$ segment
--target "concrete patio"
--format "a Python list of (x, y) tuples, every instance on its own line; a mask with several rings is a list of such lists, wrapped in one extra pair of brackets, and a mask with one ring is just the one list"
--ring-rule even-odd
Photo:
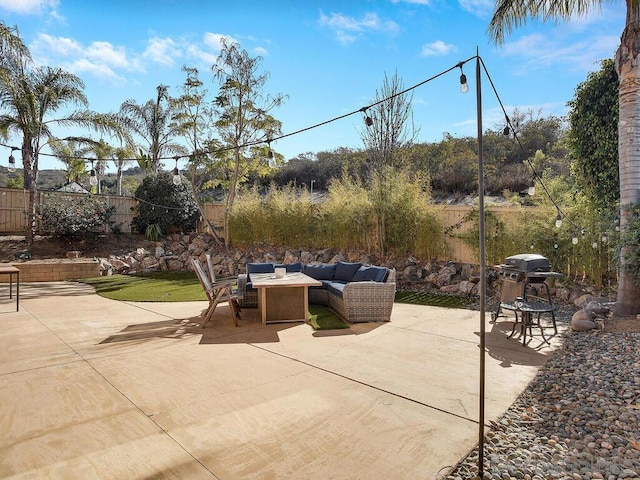
[[(15, 302), (3, 296), (0, 305), (0, 478), (27, 479), (431, 479), (445, 473), (474, 447), (478, 436), (479, 312), (395, 304), (391, 323), (357, 324), (346, 330), (316, 332), (308, 325), (300, 323), (261, 325), (257, 310), (243, 310), (239, 328), (233, 326), (227, 305), (220, 306), (205, 330), (199, 328), (199, 316), (208, 302), (172, 303), (126, 303), (100, 298), (89, 285), (70, 282), (21, 284), (20, 312), (15, 312)], [(552, 346), (544, 345), (537, 333), (527, 347), (508, 337), (510, 323), (492, 325), (486, 313), (486, 421), (495, 420), (509, 407), (561, 340), (554, 336)]]

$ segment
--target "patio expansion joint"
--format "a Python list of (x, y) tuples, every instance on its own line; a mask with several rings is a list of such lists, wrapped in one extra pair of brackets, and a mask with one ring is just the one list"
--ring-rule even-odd
[[(190, 451), (186, 448), (154, 419), (152, 414), (148, 414), (127, 395), (93, 365), (91, 361), (85, 357), (71, 345), (63, 339), (54, 331), (50, 327), (46, 325), (36, 316), (32, 315), (36, 321), (40, 324), (78, 357), (77, 361), (65, 362), (69, 364), (74, 363), (85, 363), (99, 377), (105, 382), (138, 412), (154, 424), (157, 429), (165, 435), (180, 449), (208, 472), (216, 479), (221, 479), (217, 475)], [(47, 368), (53, 365), (48, 366), (39, 368)], [(65, 363), (61, 363), (54, 366), (58, 366)], [(31, 370), (37, 370), (37, 367)]]
[(253, 343), (248, 343), (253, 347), (263, 351), (307, 366), (313, 369), (319, 370), (377, 391), (430, 409), (437, 411), (446, 415), (458, 418), (469, 422), (473, 424), (477, 425), (478, 421), (468, 417), (454, 413), (401, 394), (396, 393), (354, 378), (344, 375), (299, 359), (294, 358), (285, 354), (273, 351)]

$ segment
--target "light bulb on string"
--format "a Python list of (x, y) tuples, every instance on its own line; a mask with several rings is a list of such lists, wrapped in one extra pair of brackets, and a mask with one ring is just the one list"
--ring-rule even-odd
[(276, 166), (276, 162), (275, 160), (273, 151), (272, 151), (270, 146), (270, 142), (269, 140), (268, 144), (267, 161), (269, 168), (275, 168)]
[(507, 115), (505, 115), (505, 119), (506, 125), (503, 130), (503, 135), (506, 136), (510, 136), (510, 134), (511, 132), (509, 124), (510, 125), (509, 119)]
[(556, 248), (556, 251), (559, 247), (558, 241), (556, 240), (554, 240), (554, 244), (553, 246), (555, 250)]
[(366, 126), (369, 127), (373, 125), (373, 121), (371, 117), (367, 114), (367, 107), (363, 107), (359, 110), (365, 115), (364, 121)]
[(606, 235), (607, 234), (603, 234), (601, 238), (601, 242), (603, 243), (607, 243), (608, 239)]
[(461, 93), (466, 93), (469, 91), (469, 87), (467, 82), (467, 78), (462, 69), (462, 63), (459, 63), (458, 65), (460, 69), (460, 89)]
[(10, 155), (8, 159), (8, 171), (10, 172), (14, 172), (15, 170), (15, 157), (13, 156), (13, 152), (20, 149), (13, 147), (11, 147), (11, 151)]
[(577, 245), (579, 240), (578, 241), (578, 237), (576, 233), (575, 232), (572, 238), (572, 243), (573, 245)]
[(175, 157), (176, 164), (174, 169), (173, 172), (173, 176), (172, 181), (175, 186), (181, 185), (182, 181), (179, 169), (178, 168), (178, 163), (179, 157)]
[(528, 188), (527, 192), (529, 196), (534, 196), (536, 192), (536, 190), (535, 185), (533, 185)]
[(93, 161), (91, 161), (91, 168), (90, 173), (89, 182), (92, 186), (96, 186), (98, 184), (98, 180), (94, 167)]
[(598, 247), (598, 243), (595, 241), (592, 242), (592, 247), (593, 249), (597, 249)]
[(560, 212), (559, 211), (556, 218), (555, 225), (558, 229), (559, 228), (561, 227), (563, 223), (562, 216)]

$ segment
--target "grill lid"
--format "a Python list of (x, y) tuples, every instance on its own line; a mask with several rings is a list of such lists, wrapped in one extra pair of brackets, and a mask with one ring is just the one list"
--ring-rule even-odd
[(551, 264), (547, 258), (538, 254), (518, 254), (506, 258), (502, 267), (506, 269), (522, 271), (523, 272), (547, 272), (551, 271)]

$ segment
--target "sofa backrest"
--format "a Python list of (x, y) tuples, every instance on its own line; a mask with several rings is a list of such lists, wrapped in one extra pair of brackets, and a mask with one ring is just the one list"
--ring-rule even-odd
[(337, 281), (341, 282), (358, 281), (370, 281), (391, 283), (395, 282), (395, 269), (390, 269), (386, 267), (364, 265), (358, 262), (357, 263), (341, 262), (342, 261), (332, 264), (307, 264), (303, 266), (303, 272), (307, 275), (317, 280)]

